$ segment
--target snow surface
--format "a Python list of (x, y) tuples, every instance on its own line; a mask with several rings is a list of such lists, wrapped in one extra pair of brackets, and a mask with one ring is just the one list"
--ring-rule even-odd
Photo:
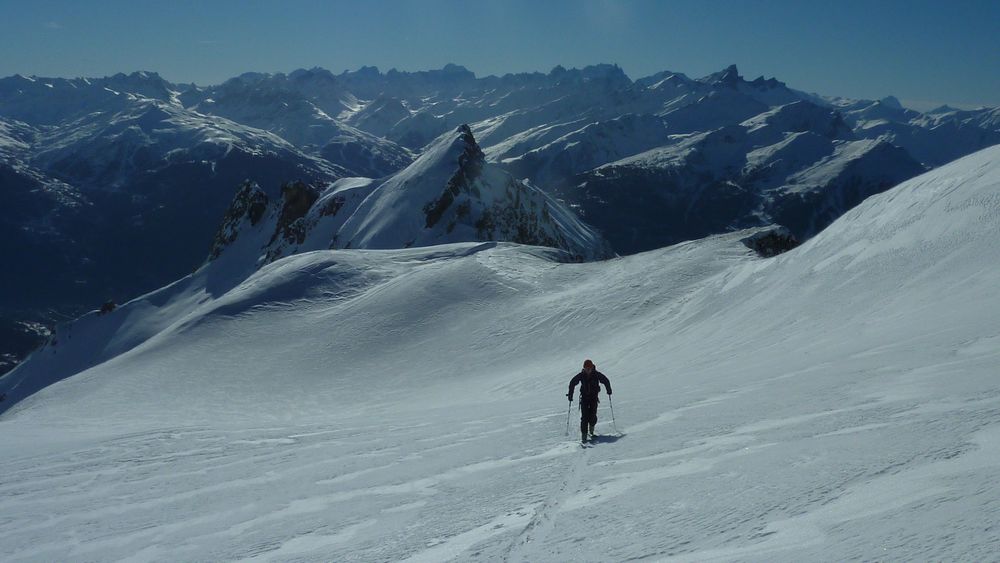
[[(992, 147), (869, 198), (801, 247), (773, 259), (756, 259), (739, 241), (747, 232), (719, 236), (605, 262), (561, 264), (556, 251), (508, 244), (459, 244), (410, 250), (309, 252), (271, 263), (241, 282), (220, 262), (104, 316), (93, 314), (59, 330), (54, 342), (0, 380), (10, 405), (29, 388), (71, 375), (16, 403), (0, 417), (0, 559), (7, 561), (131, 560), (390, 561), (855, 560), (992, 560), (1000, 550), (1000, 390), (995, 377), (1000, 351), (1000, 243), (1000, 147)], [(599, 443), (586, 450), (566, 435), (565, 386), (584, 357), (592, 357), (614, 386), (615, 422), (606, 397), (600, 406)]]

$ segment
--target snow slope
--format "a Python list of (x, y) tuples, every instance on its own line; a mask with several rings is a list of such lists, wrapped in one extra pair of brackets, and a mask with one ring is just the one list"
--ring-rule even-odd
[[(738, 240), (748, 233), (723, 235), (615, 260), (581, 264), (560, 263), (556, 251), (506, 244), (461, 244), (409, 250), (310, 252), (274, 262), (242, 281), (210, 267), (102, 317), (94, 314), (60, 330), (53, 342), (0, 381), (13, 406), (0, 417), (1, 552), (5, 561), (118, 560), (604, 561), (637, 559), (787, 561), (869, 559), (918, 560), (987, 560), (997, 553), (1000, 392), (994, 372), (1000, 349), (998, 282), (1000, 278), (1000, 148), (994, 146), (866, 200), (801, 247), (769, 260), (754, 258)], [(598, 428), (606, 437), (588, 450), (565, 437), (565, 384), (585, 356), (593, 358), (615, 387), (615, 425), (605, 399)], [(85, 367), (84, 371), (23, 398), (24, 391)]]

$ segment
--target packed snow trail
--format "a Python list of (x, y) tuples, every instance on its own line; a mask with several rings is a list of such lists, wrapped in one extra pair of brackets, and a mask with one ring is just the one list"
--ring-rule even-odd
[[(1000, 353), (1000, 147), (940, 168), (869, 200), (800, 248), (768, 261), (753, 257), (734, 233), (609, 262), (560, 264), (549, 251), (508, 245), (466, 245), (379, 252), (314, 252), (275, 262), (229, 290), (210, 292), (199, 274), (119, 308), (113, 330), (97, 330), (103, 320), (89, 317), (63, 331), (58, 349), (46, 348), (0, 381), (0, 393), (19, 381), (42, 388), (0, 415), (0, 559), (7, 561), (95, 560), (498, 561), (750, 560), (994, 560), (1000, 544), (1000, 387), (995, 376)], [(625, 437), (586, 449), (565, 435), (565, 387), (585, 356), (592, 358), (613, 383), (617, 424)], [(602, 403), (598, 434), (612, 434), (610, 411)]]

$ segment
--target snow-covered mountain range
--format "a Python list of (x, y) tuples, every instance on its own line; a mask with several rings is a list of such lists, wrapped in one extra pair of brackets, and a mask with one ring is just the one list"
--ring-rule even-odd
[[(893, 97), (872, 101), (825, 97), (796, 90), (773, 78), (743, 79), (734, 65), (698, 80), (670, 71), (633, 80), (614, 64), (480, 78), (458, 65), (420, 72), (380, 71), (372, 66), (336, 74), (318, 68), (284, 74), (246, 73), (214, 87), (172, 83), (151, 72), (71, 79), (15, 76), (0, 79), (0, 182), (6, 202), (0, 217), (1, 250), (20, 267), (6, 274), (0, 309), (0, 331), (38, 332), (36, 322), (79, 313), (109, 299), (121, 301), (182, 277), (201, 263), (236, 192), (249, 180), (273, 202), (282, 200), (281, 187), (299, 182), (323, 198), (349, 202), (340, 219), (324, 221), (310, 240), (264, 251), (273, 255), (320, 247), (389, 247), (486, 238), (551, 243), (588, 258), (605, 254), (596, 238), (607, 240), (613, 253), (627, 254), (734, 229), (780, 222), (803, 240), (861, 201), (925, 170), (1000, 141), (998, 108), (962, 112), (945, 107), (923, 114), (904, 109)], [(469, 222), (450, 217), (429, 222), (424, 195), (444, 203), (447, 182), (458, 172), (415, 164), (462, 126), (467, 126), (484, 158), (484, 183), (514, 193), (513, 199), (468, 199), (450, 207), (449, 213), (476, 211)], [(567, 204), (585, 224), (557, 213), (559, 226), (522, 230), (528, 222), (545, 218), (538, 209), (562, 210)], [(498, 205), (488, 215), (510, 214), (497, 228), (484, 230), (483, 210)]]
[[(760, 228), (731, 232), (619, 258), (578, 263), (565, 250), (500, 242), (465, 242), (388, 250), (308, 249), (247, 268), (240, 251), (243, 230), (195, 272), (103, 315), (95, 312), (60, 327), (46, 346), (0, 380), (1, 545), (4, 560), (515, 561), (676, 560), (680, 561), (989, 560), (996, 555), (995, 523), (1000, 519), (1000, 389), (995, 372), (1000, 350), (1000, 196), (1000, 147), (991, 147), (928, 172), (863, 201), (799, 247), (766, 259), (746, 247), (765, 232)], [(602, 395), (597, 444), (585, 449), (567, 432), (566, 385), (584, 358), (593, 358), (614, 385), (613, 401)], [(233, 215), (261, 225), (272, 209), (251, 184)], [(470, 150), (460, 129), (424, 154)], [(314, 210), (301, 188), (287, 190), (282, 209)], [(408, 175), (405, 171), (384, 181), (380, 205)], [(350, 240), (382, 240), (357, 227)]]

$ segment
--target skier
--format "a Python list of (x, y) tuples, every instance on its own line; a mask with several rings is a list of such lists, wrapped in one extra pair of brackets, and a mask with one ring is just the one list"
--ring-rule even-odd
[(597, 419), (598, 397), (600, 390), (600, 384), (603, 384), (608, 395), (612, 395), (612, 390), (608, 378), (596, 369), (595, 364), (588, 358), (584, 362), (582, 371), (571, 379), (567, 396), (570, 403), (573, 399), (574, 390), (578, 382), (581, 386), (580, 397), (581, 421), (580, 426), (583, 443), (587, 441), (589, 434), (592, 440)]

